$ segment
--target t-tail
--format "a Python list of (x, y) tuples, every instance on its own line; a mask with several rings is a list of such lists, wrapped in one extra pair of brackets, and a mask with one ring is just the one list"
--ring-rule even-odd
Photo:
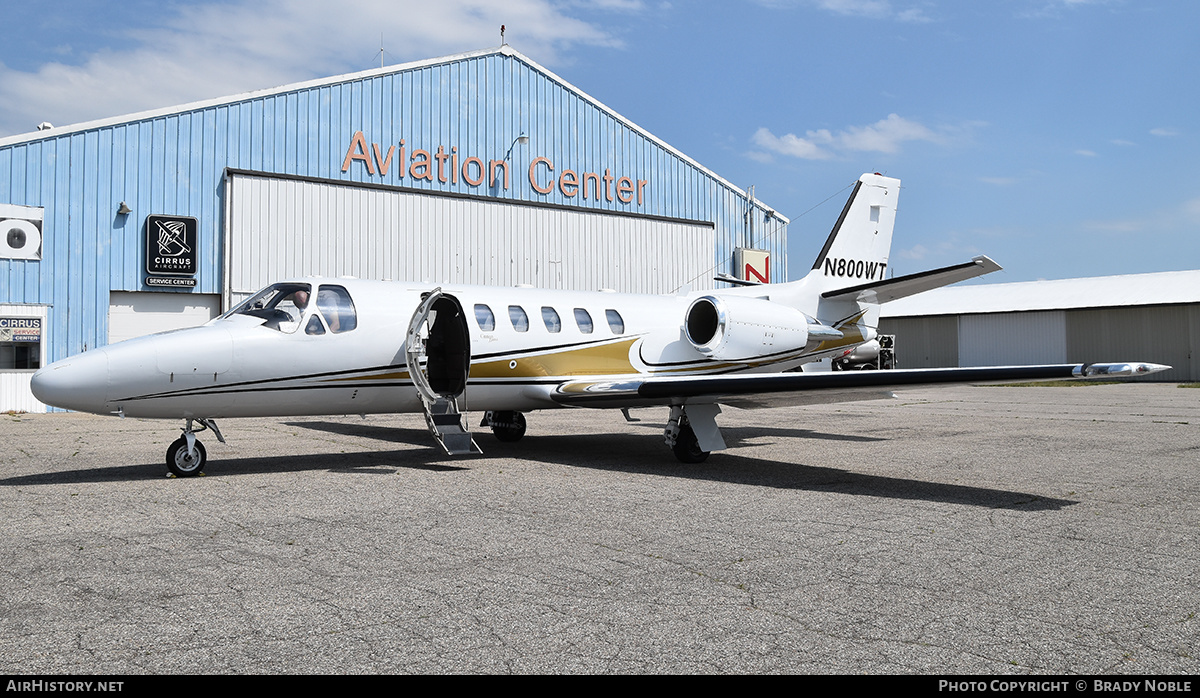
[(900, 184), (900, 180), (876, 174), (863, 174), (857, 182), (838, 219), (813, 265), (808, 286), (810, 290), (818, 290), (823, 293), (886, 279)]
[(901, 276), (889, 274), (891, 244), (901, 181), (877, 174), (865, 174), (860, 178), (804, 283), (806, 291), (819, 293), (817, 315), (821, 320), (838, 325), (851, 318), (856, 325), (877, 326), (880, 304), (999, 270), (1000, 266), (984, 255), (967, 262), (938, 269)]
[[(804, 279), (772, 288), (770, 299), (816, 317), (809, 327), (810, 338), (820, 331), (831, 336), (817, 347), (817, 353), (848, 350), (876, 337), (881, 304), (887, 302), (999, 270), (1000, 266), (983, 255), (963, 264), (898, 277), (890, 272), (890, 252), (901, 181), (874, 172), (860, 177), (811, 269)], [(746, 289), (741, 293), (749, 294), (757, 291)]]

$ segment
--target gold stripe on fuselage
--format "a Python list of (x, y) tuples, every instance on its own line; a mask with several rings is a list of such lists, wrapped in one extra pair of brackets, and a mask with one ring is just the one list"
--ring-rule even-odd
[(470, 378), (515, 378), (590, 375), (609, 375), (639, 373), (629, 361), (630, 349), (638, 338), (630, 338), (609, 343), (515, 358), (501, 358), (472, 364), (470, 372)]
[(844, 334), (841, 339), (824, 341), (814, 350), (813, 354), (846, 346), (860, 344), (866, 341), (861, 327), (856, 324), (866, 313), (866, 308), (858, 313), (834, 325), (835, 329), (839, 330)]

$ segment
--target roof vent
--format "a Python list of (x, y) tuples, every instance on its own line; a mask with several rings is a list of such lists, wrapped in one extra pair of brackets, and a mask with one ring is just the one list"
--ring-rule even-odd
[(47, 121), (45, 121), (38, 124), (37, 129), (38, 131), (42, 131), (49, 130), (54, 128), (53, 124)]

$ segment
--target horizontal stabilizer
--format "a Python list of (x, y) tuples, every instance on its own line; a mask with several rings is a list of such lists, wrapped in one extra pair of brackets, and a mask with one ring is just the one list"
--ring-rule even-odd
[(1000, 270), (1002, 267), (986, 256), (977, 256), (970, 262), (894, 278), (826, 292), (821, 297), (831, 300), (850, 300), (862, 303), (881, 304)]

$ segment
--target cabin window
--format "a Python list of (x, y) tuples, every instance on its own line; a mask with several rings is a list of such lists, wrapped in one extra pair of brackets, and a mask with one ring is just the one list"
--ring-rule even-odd
[(541, 311), (544, 323), (548, 332), (553, 333), (559, 333), (562, 328), (561, 318), (554, 308), (550, 307), (542, 307)]
[(591, 316), (585, 309), (579, 308), (574, 308), (574, 316), (579, 329), (584, 334), (591, 334), (593, 331), (593, 324)]
[[(311, 301), (311, 285), (298, 283), (279, 283), (268, 287), (252, 296), (223, 317), (239, 314), (264, 319), (262, 326), (278, 331), (291, 334), (297, 330), (304, 311)], [(351, 314), (354, 309), (351, 303)]]
[(527, 332), (529, 328), (529, 320), (527, 315), (521, 306), (513, 305), (509, 305), (509, 312), (510, 320), (514, 329), (518, 332)]
[(493, 331), (495, 328), (495, 317), (493, 312), (489, 306), (485, 304), (474, 304), (474, 311), (477, 324), (482, 331)]
[(355, 329), (357, 325), (356, 309), (348, 292), (343, 286), (322, 285), (317, 295), (316, 303), (330, 331), (335, 334), (347, 332)]
[(606, 309), (606, 318), (611, 331), (615, 334), (623, 334), (624, 330), (624, 326), (623, 319), (616, 309)]

